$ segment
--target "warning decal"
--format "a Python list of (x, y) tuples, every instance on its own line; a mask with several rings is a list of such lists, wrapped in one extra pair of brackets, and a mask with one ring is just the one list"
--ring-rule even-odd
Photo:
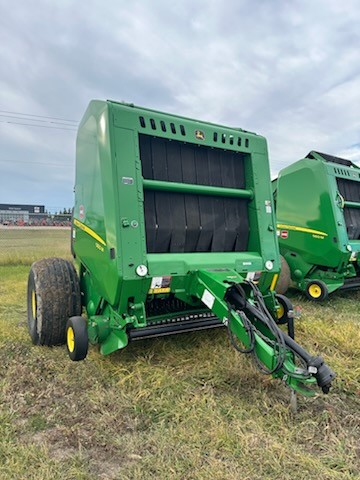
[(148, 293), (151, 294), (167, 293), (171, 291), (170, 290), (171, 276), (166, 276), (162, 277), (153, 277), (152, 279), (150, 288)]
[(201, 299), (204, 304), (210, 309), (212, 309), (215, 299), (214, 295), (212, 295), (206, 288), (204, 291)]

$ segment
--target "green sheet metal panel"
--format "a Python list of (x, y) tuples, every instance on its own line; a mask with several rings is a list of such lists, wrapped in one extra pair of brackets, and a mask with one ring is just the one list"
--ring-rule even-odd
[[(354, 276), (353, 269), (348, 267), (351, 255), (360, 251), (360, 241), (354, 238), (349, 239), (350, 220), (355, 218), (355, 222), (359, 223), (356, 228), (355, 234), (360, 233), (360, 217), (346, 213), (346, 209), (352, 211), (360, 205), (360, 183), (359, 168), (355, 165), (348, 161), (312, 151), (308, 156), (281, 170), (277, 179), (273, 184), (276, 206), (277, 225), (280, 249), (290, 266), (293, 280), (300, 285), (304, 278), (320, 278), (327, 281), (324, 275), (333, 272), (343, 277), (347, 275)], [(345, 182), (350, 182), (351, 186), (343, 186)], [(332, 283), (329, 275), (328, 281)]]
[[(271, 275), (279, 270), (278, 246), (276, 241), (275, 222), (272, 201), (266, 140), (262, 137), (246, 131), (198, 121), (116, 102), (91, 101), (81, 123), (78, 136), (74, 218), (76, 235), (74, 249), (78, 259), (85, 269), (84, 278), (87, 292), (85, 304), (95, 310), (102, 298), (121, 313), (128, 310), (129, 299), (136, 304), (145, 302), (152, 277), (162, 275), (173, 276), (172, 283), (180, 292), (181, 278), (190, 271), (202, 268), (229, 268), (245, 275), (250, 271), (266, 271), (265, 262), (272, 261)], [(182, 203), (191, 195), (201, 204), (210, 203), (204, 200), (209, 197), (211, 207), (209, 216), (214, 216), (215, 206), (225, 201), (220, 190), (224, 187), (224, 194), (230, 207), (236, 199), (246, 202), (246, 245), (238, 251), (225, 251), (214, 247), (204, 248), (211, 251), (148, 253), (146, 246), (146, 222), (144, 210), (144, 197), (153, 189), (160, 195), (160, 187), (143, 177), (141, 141), (145, 137), (152, 139), (151, 148), (159, 147), (163, 149), (170, 145), (181, 150), (180, 156), (188, 150), (193, 152), (195, 160), (193, 168), (198, 169), (201, 162), (208, 162), (211, 155), (221, 155), (222, 162), (228, 157), (234, 156), (243, 162), (243, 188), (233, 188), (234, 195), (226, 191), (227, 185), (216, 185), (216, 180), (208, 181), (198, 170), (195, 180), (184, 182), (189, 172), (184, 169), (180, 182), (174, 182), (176, 175), (172, 172), (163, 178), (162, 189), (169, 190), (166, 197), (169, 203), (175, 194)], [(137, 268), (144, 265), (149, 273), (143, 277), (138, 275)], [(176, 192), (176, 183), (185, 185), (187, 192)], [(165, 167), (169, 170), (171, 163), (171, 148)], [(219, 222), (219, 228), (214, 228), (213, 237), (222, 229)], [(91, 271), (91, 279), (87, 277), (86, 271)], [(218, 221), (221, 215), (221, 207), (217, 214)]]

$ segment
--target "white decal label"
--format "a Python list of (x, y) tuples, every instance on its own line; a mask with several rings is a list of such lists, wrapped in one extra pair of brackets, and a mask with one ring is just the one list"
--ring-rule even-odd
[(166, 276), (162, 277), (154, 277), (152, 278), (150, 288), (148, 293), (151, 294), (156, 294), (169, 293), (171, 290), (170, 286), (172, 277), (170, 276)]
[(210, 309), (212, 309), (215, 299), (215, 298), (209, 291), (205, 289), (204, 291), (201, 299), (204, 304)]
[(271, 201), (269, 200), (265, 200), (265, 207), (266, 213), (271, 213), (272, 211), (271, 205)]
[(255, 277), (256, 272), (248, 272), (246, 278), (246, 280), (253, 281)]
[(149, 288), (154, 289), (160, 288), (162, 287), (162, 283), (163, 277), (153, 277), (151, 283), (151, 287)]

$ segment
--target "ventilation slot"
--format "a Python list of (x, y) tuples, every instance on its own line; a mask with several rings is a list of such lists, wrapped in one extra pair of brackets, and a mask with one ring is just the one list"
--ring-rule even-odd
[(140, 116), (139, 119), (141, 127), (144, 128), (146, 127), (145, 120), (143, 116)]
[(216, 142), (217, 142), (218, 138), (218, 136), (217, 132), (214, 132), (213, 135), (213, 141)]
[(176, 129), (174, 123), (170, 123), (171, 132), (174, 134), (176, 134)]
[(349, 171), (339, 168), (336, 168), (335, 166), (334, 170), (335, 174), (340, 175), (346, 176), (350, 177), (351, 176)]
[(237, 143), (238, 146), (241, 146), (242, 140), (239, 136)]
[(151, 128), (154, 130), (156, 130), (156, 126), (155, 121), (154, 119), (150, 119)]
[(185, 128), (183, 125), (180, 125), (180, 127), (181, 135), (184, 136), (186, 135)]
[(248, 148), (249, 146), (249, 139), (245, 139), (245, 147)]
[(166, 125), (164, 121), (162, 121), (160, 122), (161, 130), (164, 132), (166, 132)]

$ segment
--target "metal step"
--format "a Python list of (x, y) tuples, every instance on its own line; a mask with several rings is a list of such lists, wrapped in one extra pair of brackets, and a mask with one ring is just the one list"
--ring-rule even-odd
[(183, 333), (214, 328), (222, 327), (225, 325), (216, 317), (210, 317), (205, 319), (204, 318), (188, 320), (182, 322), (170, 323), (139, 328), (132, 328), (128, 330), (129, 340), (138, 340), (146, 338), (165, 336), (174, 334)]

